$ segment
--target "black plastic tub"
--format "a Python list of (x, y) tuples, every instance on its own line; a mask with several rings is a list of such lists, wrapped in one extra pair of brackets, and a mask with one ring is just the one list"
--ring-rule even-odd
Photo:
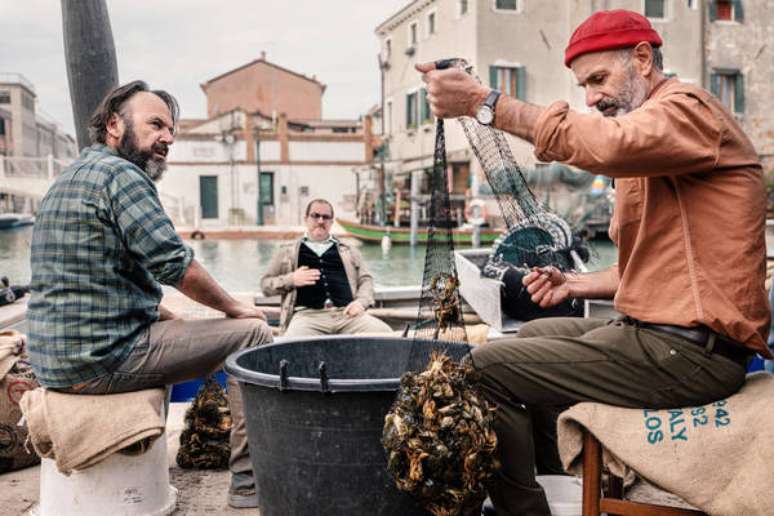
[(403, 372), (424, 370), (432, 351), (443, 350), (453, 358), (460, 359), (470, 350), (465, 344), (381, 337), (333, 336), (286, 339), (231, 355), (226, 362), (225, 370), (239, 382), (244, 401), (249, 447), (255, 473), (261, 516), (298, 515), (385, 515), (406, 516), (427, 514), (409, 496), (397, 490), (386, 472), (386, 457), (380, 441), (385, 416), (393, 401)]

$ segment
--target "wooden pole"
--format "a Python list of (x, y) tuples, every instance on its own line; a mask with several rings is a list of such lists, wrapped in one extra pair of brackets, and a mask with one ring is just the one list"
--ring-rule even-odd
[(80, 149), (90, 144), (88, 133), (88, 121), (106, 94), (119, 85), (116, 55), (106, 2), (105, 0), (61, 0), (64, 45), (69, 87), (78, 147)]

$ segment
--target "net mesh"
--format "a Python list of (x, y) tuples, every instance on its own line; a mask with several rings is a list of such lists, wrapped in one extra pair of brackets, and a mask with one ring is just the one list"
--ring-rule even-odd
[(425, 260), (420, 298), (419, 311), (414, 331), (414, 338), (467, 342), (467, 336), (464, 325), (458, 277), (454, 259), (453, 229), (456, 225), (451, 212), (449, 194), (445, 144), (444, 121), (438, 118), (436, 126), (436, 137), (430, 185), (431, 196)]

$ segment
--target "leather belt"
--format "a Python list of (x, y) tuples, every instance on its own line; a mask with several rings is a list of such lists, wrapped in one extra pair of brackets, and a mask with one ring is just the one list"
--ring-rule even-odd
[(640, 328), (653, 330), (678, 336), (689, 342), (702, 347), (709, 353), (715, 353), (746, 367), (748, 360), (753, 357), (753, 352), (735, 341), (715, 332), (704, 326), (693, 328), (664, 324), (649, 323), (625, 316), (622, 321)]

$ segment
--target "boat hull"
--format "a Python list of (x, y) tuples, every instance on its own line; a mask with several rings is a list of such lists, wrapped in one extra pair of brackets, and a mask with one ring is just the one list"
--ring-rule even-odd
[[(393, 244), (409, 244), (411, 232), (409, 228), (402, 228), (387, 226), (366, 225), (342, 219), (336, 219), (339, 224), (352, 236), (366, 242), (380, 243), (385, 234), (389, 234)], [(454, 244), (459, 244), (472, 245), (473, 237), (471, 230), (464, 230), (456, 229), (452, 231)], [(501, 235), (500, 231), (489, 229), (482, 229), (480, 233), (480, 244), (487, 245), (491, 244)], [(426, 244), (428, 237), (428, 231), (425, 229), (420, 229), (417, 234), (417, 243), (422, 244)]]

